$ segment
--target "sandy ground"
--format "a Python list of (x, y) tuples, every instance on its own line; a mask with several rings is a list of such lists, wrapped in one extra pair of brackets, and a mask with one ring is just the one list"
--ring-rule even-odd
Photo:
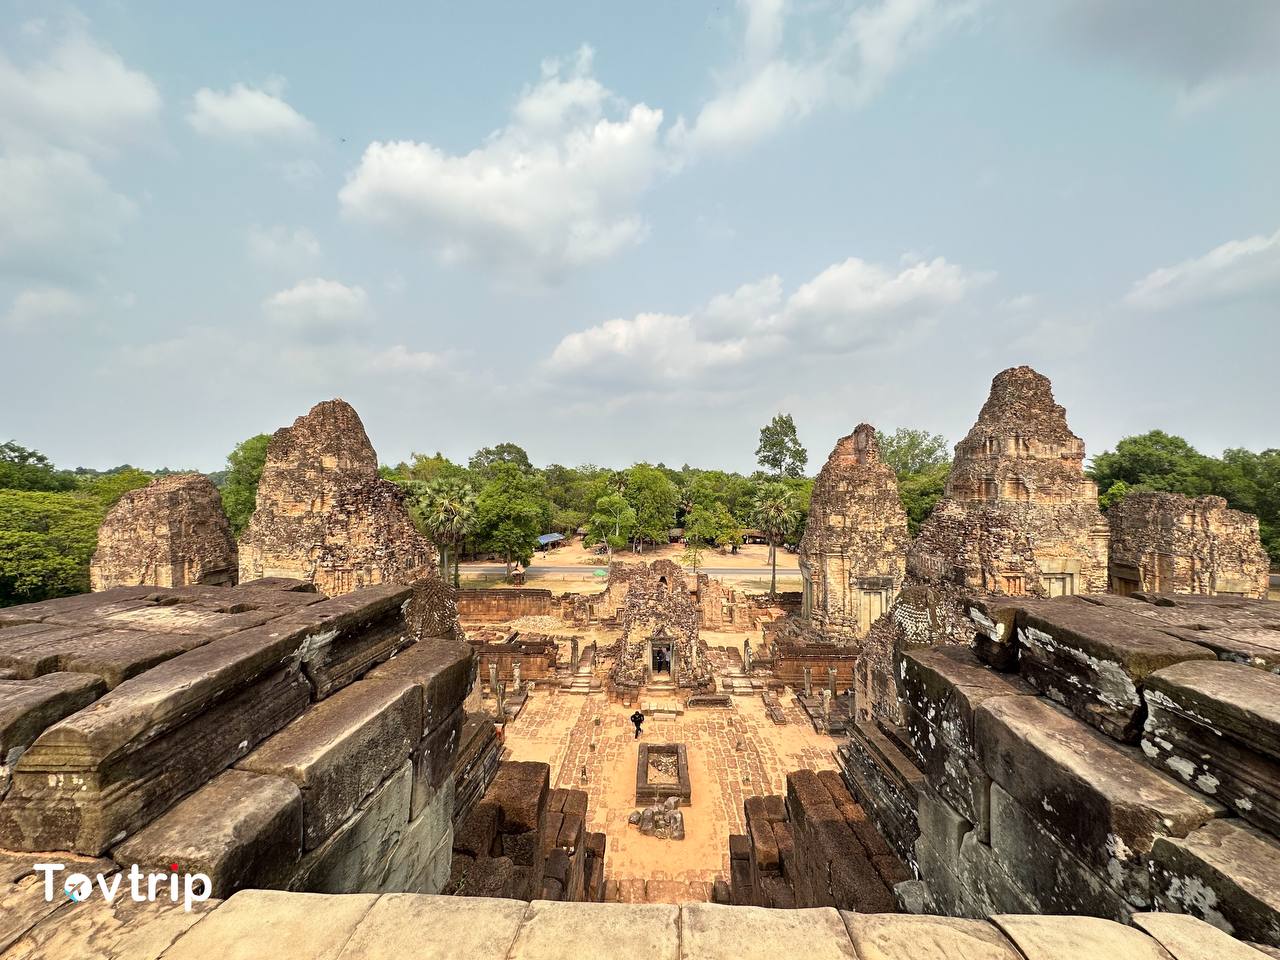
[(588, 827), (607, 834), (606, 872), (611, 898), (627, 901), (672, 902), (709, 899), (713, 879), (728, 875), (728, 835), (744, 831), (742, 804), (747, 796), (785, 792), (785, 773), (798, 769), (835, 769), (834, 739), (816, 734), (789, 694), (782, 699), (789, 723), (779, 726), (768, 719), (759, 696), (734, 697), (732, 708), (696, 708), (671, 719), (649, 718), (644, 727), (643, 740), (652, 743), (685, 743), (689, 762), (693, 802), (685, 808), (686, 840), (672, 841), (643, 836), (626, 819), (637, 808), (634, 796), (638, 748), (628, 717), (633, 708), (610, 703), (604, 694), (586, 696), (536, 690), (519, 718), (505, 729), (509, 759), (547, 761), (554, 785), (587, 790), (590, 798)]

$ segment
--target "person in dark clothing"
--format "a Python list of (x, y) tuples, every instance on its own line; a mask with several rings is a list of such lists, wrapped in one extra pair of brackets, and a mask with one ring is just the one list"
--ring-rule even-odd
[(643, 713), (638, 710), (631, 715), (630, 719), (634, 726), (635, 730), (635, 739), (638, 739), (642, 731), (642, 726), (645, 718)]

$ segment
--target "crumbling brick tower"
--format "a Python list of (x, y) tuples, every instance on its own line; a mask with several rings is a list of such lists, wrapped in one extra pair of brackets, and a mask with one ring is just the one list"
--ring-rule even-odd
[(1225, 594), (1267, 599), (1270, 563), (1260, 540), (1257, 517), (1228, 508), (1225, 499), (1213, 496), (1191, 498), (1176, 493), (1133, 492), (1107, 511), (1111, 531), (1110, 554), (1111, 590), (1124, 596), (1139, 590), (1169, 593), (1218, 595)]
[(827, 641), (853, 643), (866, 636), (872, 624), (888, 610), (903, 581), (910, 538), (894, 471), (881, 460), (874, 427), (864, 423), (837, 443), (815, 482), (809, 515), (801, 543), (799, 560), (803, 583), (802, 617)]
[(376, 455), (357, 412), (339, 398), (318, 404), (288, 428), (281, 428), (271, 438), (257, 494), (256, 509), (240, 544), (241, 581), (273, 576), (311, 580), (321, 592), (333, 597), (365, 586), (382, 583), (408, 583), (436, 574), (435, 547), (416, 530), (404, 505), (401, 489), (378, 476)]
[(974, 427), (955, 448), (955, 457), (944, 495), (909, 552), (908, 572), (919, 579), (946, 582), (995, 594), (1047, 596), (1105, 592), (1107, 585), (1108, 528), (1098, 506), (1096, 485), (1083, 474), (1084, 442), (1069, 430), (1063, 408), (1054, 401), (1050, 380), (1025, 365), (999, 372)]
[(217, 490), (208, 478), (196, 472), (159, 477), (145, 487), (125, 493), (107, 514), (98, 532), (98, 545), (90, 564), (91, 590), (100, 591), (119, 586), (177, 587), (191, 585), (235, 585), (237, 573), (236, 545)]

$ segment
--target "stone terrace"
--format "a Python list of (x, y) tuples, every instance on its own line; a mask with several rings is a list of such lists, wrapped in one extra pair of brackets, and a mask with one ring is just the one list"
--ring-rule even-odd
[(6, 960), (53, 958), (153, 960), (384, 960), (435, 958), (484, 960), (768, 960), (801, 954), (810, 960), (1054, 960), (1266, 960), (1266, 955), (1191, 917), (1154, 913), (1135, 915), (1130, 926), (1094, 918), (1002, 915), (985, 920), (840, 912), (832, 908), (785, 910), (705, 904), (604, 904), (445, 897), (407, 894), (331, 896), (244, 890), (223, 903), (211, 902), (190, 913), (162, 904), (104, 906), (100, 899), (74, 904), (64, 899), (38, 910), (12, 914), (9, 909), (20, 887), (11, 883), (0, 897), (0, 947)]
[(789, 722), (780, 726), (769, 719), (761, 699), (735, 696), (729, 708), (691, 708), (667, 719), (651, 716), (644, 725), (644, 742), (686, 744), (692, 784), (692, 804), (685, 809), (686, 840), (674, 842), (641, 835), (626, 819), (635, 808), (635, 777), (638, 749), (628, 717), (633, 709), (599, 695), (538, 694), (530, 699), (517, 721), (506, 727), (506, 742), (514, 759), (550, 762), (553, 785), (586, 790), (590, 796), (588, 829), (608, 835), (608, 900), (667, 902), (710, 899), (713, 880), (730, 875), (728, 835), (745, 832), (744, 801), (750, 796), (786, 792), (786, 773), (798, 769), (835, 769), (834, 739), (814, 733), (808, 718), (788, 700), (783, 707)]

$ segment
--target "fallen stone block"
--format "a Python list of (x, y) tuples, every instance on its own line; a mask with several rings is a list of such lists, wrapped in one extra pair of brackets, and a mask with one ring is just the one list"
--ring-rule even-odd
[(213, 896), (222, 900), (244, 887), (269, 888), (286, 882), (296, 868), (302, 853), (302, 800), (296, 784), (281, 778), (228, 769), (113, 850), (112, 855), (123, 871), (136, 864), (147, 872), (163, 872), (176, 862), (183, 873), (202, 873), (210, 878)]
[(1110, 881), (1130, 902), (1140, 906), (1146, 902), (1147, 878), (1146, 858), (1156, 838), (1185, 836), (1219, 814), (1223, 808), (1150, 769), (1137, 750), (1118, 745), (1042, 699), (1027, 697), (1000, 697), (987, 700), (977, 709), (975, 729), (979, 761), (988, 775), (1027, 811), (1033, 812), (1044, 827)]
[(1231, 807), (1238, 815), (1274, 835), (1280, 835), (1280, 676), (1235, 663), (1196, 661), (1165, 668), (1149, 676), (1144, 694), (1149, 709), (1140, 746), (1154, 765)]
[(1152, 884), (1156, 902), (1161, 909), (1196, 916), (1238, 938), (1280, 948), (1280, 842), (1235, 819), (1216, 820), (1182, 838), (1158, 838), (1151, 853)]
[[(296, 783), (302, 792), (304, 850), (315, 849), (355, 812), (356, 807), (395, 771), (409, 760), (411, 750), (421, 737), (421, 702), (417, 686), (403, 680), (367, 680), (351, 685), (312, 707), (302, 717), (236, 764), (240, 770), (283, 777)], [(406, 800), (405, 821), (409, 818)]]
[(1139, 691), (1146, 677), (1159, 669), (1187, 660), (1215, 658), (1209, 649), (1175, 638), (1129, 614), (1093, 605), (1054, 600), (1028, 610), (1019, 623), (1018, 636), (1021, 646), (1020, 673), (1036, 688), (1112, 738), (1125, 742), (1137, 742), (1143, 716), (1143, 704)]
[(485, 797), (502, 808), (502, 816), (499, 829), (504, 833), (520, 833), (538, 830), (541, 824), (549, 787), (549, 766), (545, 763), (526, 761), (505, 761), (501, 765)]

